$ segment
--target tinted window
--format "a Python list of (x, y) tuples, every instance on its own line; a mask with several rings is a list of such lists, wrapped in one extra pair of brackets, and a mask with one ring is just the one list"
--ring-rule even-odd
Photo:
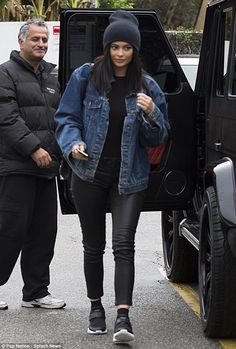
[[(108, 24), (108, 17), (103, 14), (98, 14), (94, 15), (90, 14), (85, 14), (81, 15), (75, 12), (68, 20), (66, 38), (66, 65), (66, 81), (74, 69), (86, 62), (92, 62), (94, 58), (102, 54), (103, 49), (102, 40), (104, 30)], [(165, 42), (155, 19), (151, 16), (139, 15), (138, 18), (140, 26), (142, 45), (140, 52), (144, 66), (144, 68), (159, 84), (163, 91), (170, 93), (178, 90), (180, 83), (176, 73), (175, 62), (173, 62), (169, 56), (170, 49), (167, 42)]]
[(222, 21), (220, 31), (220, 38), (221, 38), (219, 46), (218, 59), (219, 61), (217, 65), (216, 64), (218, 71), (218, 82), (217, 86), (218, 94), (223, 95), (224, 95), (224, 90), (226, 81), (226, 77), (228, 61), (230, 44), (232, 36), (232, 27), (233, 29), (232, 22), (232, 8), (225, 10), (222, 17)]
[[(234, 36), (232, 42), (234, 42), (233, 52), (232, 57), (232, 67), (230, 77), (231, 77), (230, 86), (230, 91), (232, 95), (236, 95), (236, 33), (234, 29)], [(232, 26), (232, 31), (233, 29), (233, 24)], [(235, 24), (234, 25), (235, 27)]]

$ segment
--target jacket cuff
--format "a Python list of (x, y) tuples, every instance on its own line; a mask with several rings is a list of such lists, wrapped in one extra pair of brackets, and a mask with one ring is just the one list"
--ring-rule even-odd
[(30, 155), (31, 155), (40, 148), (40, 145), (38, 145), (34, 147), (31, 151)]
[(144, 121), (148, 123), (153, 127), (158, 127), (157, 122), (156, 124), (155, 119), (154, 117), (156, 112), (155, 111), (155, 107), (154, 110), (152, 112), (148, 113), (143, 113), (143, 117)]

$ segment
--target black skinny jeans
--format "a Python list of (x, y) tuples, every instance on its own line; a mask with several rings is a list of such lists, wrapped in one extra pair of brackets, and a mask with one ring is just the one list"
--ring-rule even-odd
[(91, 299), (97, 299), (103, 296), (103, 278), (104, 274), (103, 263), (103, 257), (106, 241), (106, 210), (108, 202), (111, 210), (113, 226), (112, 237), (112, 245), (115, 263), (115, 305), (123, 304), (132, 305), (132, 297), (134, 281), (134, 244), (135, 234), (144, 198), (144, 191), (125, 195), (118, 194), (118, 187), (119, 167), (120, 163), (117, 159), (105, 158), (99, 163), (94, 182), (85, 182), (73, 174), (72, 179), (72, 190), (76, 208), (79, 216), (83, 235), (84, 257), (84, 270), (87, 288), (87, 296)]

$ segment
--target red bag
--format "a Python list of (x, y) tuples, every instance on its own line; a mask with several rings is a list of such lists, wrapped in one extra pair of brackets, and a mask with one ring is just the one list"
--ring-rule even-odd
[(165, 149), (165, 144), (160, 144), (159, 146), (155, 147), (149, 147), (147, 148), (149, 163), (153, 165), (156, 165), (160, 163)]

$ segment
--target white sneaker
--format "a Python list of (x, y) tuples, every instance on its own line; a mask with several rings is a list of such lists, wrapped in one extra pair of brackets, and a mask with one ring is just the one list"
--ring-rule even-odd
[(57, 299), (50, 294), (42, 298), (35, 299), (31, 301), (22, 301), (21, 306), (23, 307), (32, 308), (36, 307), (39, 308), (54, 309), (58, 309), (62, 308), (66, 306), (65, 300)]
[(8, 304), (4, 301), (0, 301), (0, 310), (4, 310), (8, 309)]

